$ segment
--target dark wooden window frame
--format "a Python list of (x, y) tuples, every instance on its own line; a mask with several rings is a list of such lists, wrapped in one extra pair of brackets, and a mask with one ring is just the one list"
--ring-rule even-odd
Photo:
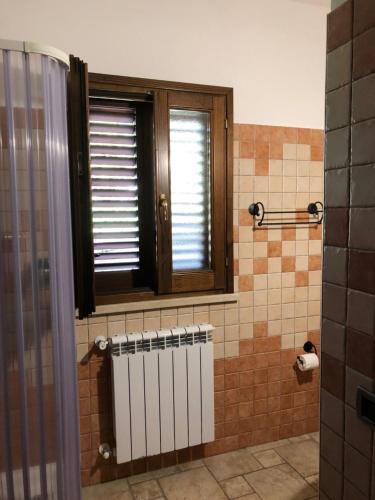
[[(153, 96), (154, 108), (155, 165), (157, 182), (155, 186), (156, 207), (161, 193), (169, 191), (169, 175), (165, 167), (169, 164), (169, 108), (178, 108), (207, 110), (207, 102), (212, 100), (211, 121), (214, 125), (213, 132), (223, 130), (219, 126), (215, 128), (215, 120), (223, 120), (226, 125), (223, 137), (214, 137), (213, 146), (222, 150), (213, 151), (213, 164), (217, 163), (217, 172), (213, 171), (212, 182), (218, 185), (211, 191), (216, 197), (212, 199), (212, 210), (215, 211), (215, 205), (220, 202), (225, 204), (223, 220), (213, 215), (213, 233), (221, 231), (223, 244), (221, 250), (212, 252), (213, 264), (215, 268), (215, 259), (220, 259), (223, 267), (221, 272), (216, 273), (204, 271), (171, 272), (171, 229), (156, 215), (157, 253), (156, 280), (157, 286), (155, 290), (144, 288), (122, 293), (96, 295), (97, 305), (155, 299), (218, 293), (233, 293), (233, 89), (224, 87), (146, 79), (94, 73), (89, 73), (89, 93), (114, 93), (132, 95)], [(219, 162), (225, 162), (225, 168), (223, 173)], [(202, 103), (197, 105), (200, 95)], [(219, 172), (225, 174), (219, 176)]]

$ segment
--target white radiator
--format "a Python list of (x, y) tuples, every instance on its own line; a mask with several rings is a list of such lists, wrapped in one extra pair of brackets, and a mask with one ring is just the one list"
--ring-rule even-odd
[(114, 425), (117, 463), (122, 463), (142, 457), (154, 455), (193, 446), (214, 440), (214, 398), (212, 325), (201, 324), (184, 327), (114, 336), (110, 339), (112, 366)]

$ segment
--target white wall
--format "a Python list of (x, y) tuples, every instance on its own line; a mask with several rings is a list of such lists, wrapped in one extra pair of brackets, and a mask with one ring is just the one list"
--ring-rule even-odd
[(330, 0), (82, 0), (0, 0), (0, 37), (43, 42), (83, 58), (89, 65), (89, 71), (228, 86), (234, 87), (235, 107), (235, 122), (322, 128), (324, 116), (325, 49), (326, 16), (330, 7)]

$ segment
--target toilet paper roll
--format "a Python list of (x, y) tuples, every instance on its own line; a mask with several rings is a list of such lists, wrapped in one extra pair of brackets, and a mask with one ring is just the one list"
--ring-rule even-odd
[(297, 357), (297, 362), (298, 368), (302, 371), (309, 371), (319, 367), (319, 360), (318, 356), (314, 353), (310, 353), (298, 356)]

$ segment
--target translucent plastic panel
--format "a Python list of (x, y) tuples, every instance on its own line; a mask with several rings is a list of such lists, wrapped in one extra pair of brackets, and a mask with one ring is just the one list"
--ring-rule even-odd
[(172, 259), (173, 271), (206, 269), (210, 267), (210, 126), (210, 113), (206, 112), (177, 109), (170, 109), (170, 164), (171, 186), (172, 238)]
[(0, 359), (0, 500), (65, 499), (79, 500), (80, 496), (79, 444), (74, 322), (73, 271), (70, 219), (70, 203), (66, 111), (66, 67), (48, 56), (0, 49)]

